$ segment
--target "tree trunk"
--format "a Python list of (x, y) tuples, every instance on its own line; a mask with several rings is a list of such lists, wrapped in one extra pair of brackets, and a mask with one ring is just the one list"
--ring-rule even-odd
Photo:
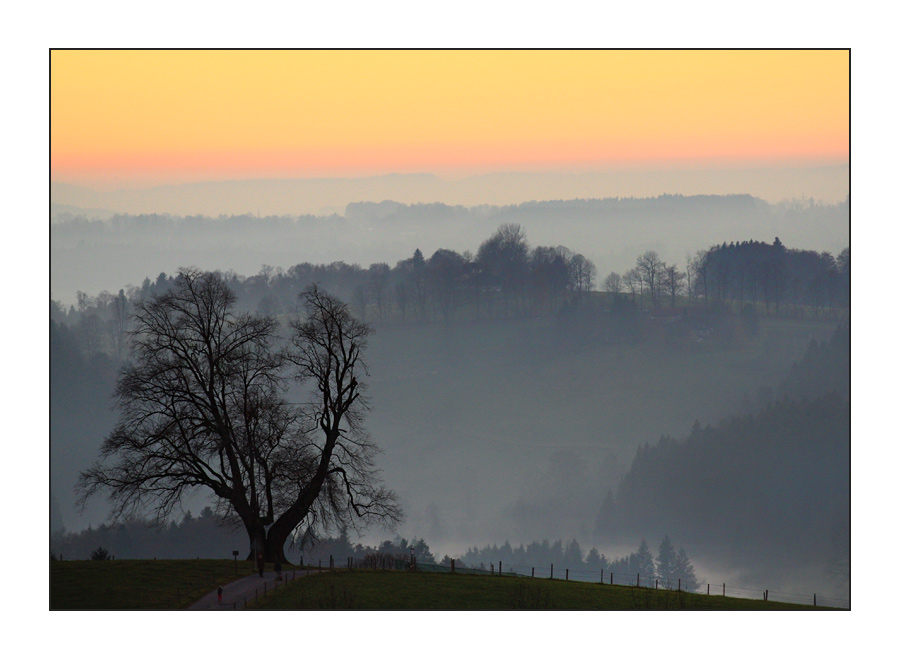
[(266, 538), (265, 529), (260, 525), (247, 528), (249, 543), (249, 552), (246, 560), (255, 562), (257, 559), (257, 554), (261, 552), (267, 562), (271, 561), (268, 557), (268, 550), (269, 544)]
[(287, 534), (273, 527), (269, 531), (268, 537), (261, 527), (258, 533), (252, 533), (248, 532), (249, 544), (250, 548), (246, 560), (255, 562), (257, 559), (257, 553), (262, 552), (265, 563), (274, 563), (277, 561), (283, 564), (287, 562), (284, 550), (284, 547), (287, 541)]
[(287, 540), (287, 534), (280, 529), (274, 526), (270, 529), (266, 542), (265, 561), (273, 563), (278, 562), (283, 564), (287, 562), (284, 551), (284, 547)]

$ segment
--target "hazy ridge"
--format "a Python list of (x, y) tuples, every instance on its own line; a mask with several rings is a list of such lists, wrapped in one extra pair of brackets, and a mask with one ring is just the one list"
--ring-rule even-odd
[(349, 203), (341, 215), (288, 215), (257, 218), (254, 214), (223, 216), (116, 215), (106, 220), (89, 220), (68, 214), (51, 224), (51, 297), (72, 305), (77, 289), (93, 294), (105, 289), (112, 291), (190, 264), (203, 269), (255, 273), (264, 264), (287, 269), (294, 264), (342, 261), (367, 266), (381, 261), (392, 265), (420, 248), (426, 258), (440, 248), (471, 252), (503, 222), (519, 223), (526, 231), (531, 245), (564, 245), (594, 261), (601, 279), (611, 271), (623, 272), (632, 267), (638, 254), (655, 249), (663, 260), (684, 266), (686, 255), (714, 244), (751, 238), (771, 242), (777, 235), (786, 246), (837, 253), (849, 244), (849, 199), (835, 204), (800, 202), (773, 204), (749, 195), (665, 195), (649, 198), (570, 199), (497, 206), (467, 206), (443, 204), (406, 204), (394, 201)]
[(253, 213), (267, 215), (340, 213), (350, 202), (394, 200), (404, 204), (441, 203), (465, 206), (518, 204), (523, 202), (581, 198), (624, 197), (650, 197), (677, 192), (685, 195), (746, 193), (775, 203), (800, 197), (827, 203), (839, 202), (849, 194), (849, 166), (845, 164), (815, 167), (747, 168), (699, 168), (692, 170), (622, 170), (574, 173), (556, 172), (495, 172), (448, 180), (428, 173), (398, 174), (351, 178), (273, 179), (198, 182), (131, 189), (97, 190), (61, 182), (51, 182), (51, 202), (78, 207), (104, 209), (112, 213), (165, 213), (179, 215), (209, 215)]

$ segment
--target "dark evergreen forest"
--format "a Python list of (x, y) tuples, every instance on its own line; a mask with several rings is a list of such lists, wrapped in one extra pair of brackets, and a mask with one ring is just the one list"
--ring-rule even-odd
[(684, 439), (664, 438), (640, 448), (616, 493), (608, 496), (597, 519), (598, 536), (609, 541), (678, 530), (678, 534), (707, 557), (726, 557), (752, 575), (793, 572), (815, 566), (831, 580), (845, 588), (849, 577), (850, 476), (849, 326), (843, 325), (827, 343), (812, 342), (803, 358), (795, 363), (788, 377), (776, 388), (761, 390), (757, 395), (758, 409), (701, 427), (699, 422)]

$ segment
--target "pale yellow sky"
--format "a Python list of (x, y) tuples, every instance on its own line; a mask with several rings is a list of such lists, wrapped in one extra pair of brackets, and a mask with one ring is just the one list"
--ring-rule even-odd
[(451, 176), (499, 170), (589, 170), (612, 168), (841, 164), (849, 161), (849, 53), (845, 51), (54, 51), (51, 56), (51, 164), (53, 181), (98, 185), (111, 179), (140, 183), (279, 177), (349, 176), (404, 172), (431, 172)]

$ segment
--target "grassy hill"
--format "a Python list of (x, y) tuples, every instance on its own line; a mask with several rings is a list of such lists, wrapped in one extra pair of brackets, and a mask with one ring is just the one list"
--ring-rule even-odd
[(331, 609), (364, 610), (807, 610), (813, 607), (769, 601), (745, 599), (572, 581), (443, 573), (412, 573), (388, 571), (340, 571), (315, 575), (288, 584), (285, 588), (252, 605), (252, 609), (269, 610)]
[[(375, 610), (796, 610), (814, 609), (808, 606), (757, 600), (558, 580), (438, 573), (410, 573), (395, 571), (337, 571), (311, 575), (295, 581), (253, 604), (250, 608), (262, 610), (337, 609)], [(114, 561), (54, 561), (50, 567), (50, 608), (83, 610), (126, 609), (160, 610), (185, 608), (217, 586), (254, 572), (248, 562), (237, 562), (237, 574), (233, 562), (225, 560), (118, 560)]]
[(89, 561), (50, 561), (50, 610), (97, 610), (108, 609), (171, 610), (184, 609), (218, 586), (255, 572), (249, 561), (236, 562), (227, 560), (135, 560)]

